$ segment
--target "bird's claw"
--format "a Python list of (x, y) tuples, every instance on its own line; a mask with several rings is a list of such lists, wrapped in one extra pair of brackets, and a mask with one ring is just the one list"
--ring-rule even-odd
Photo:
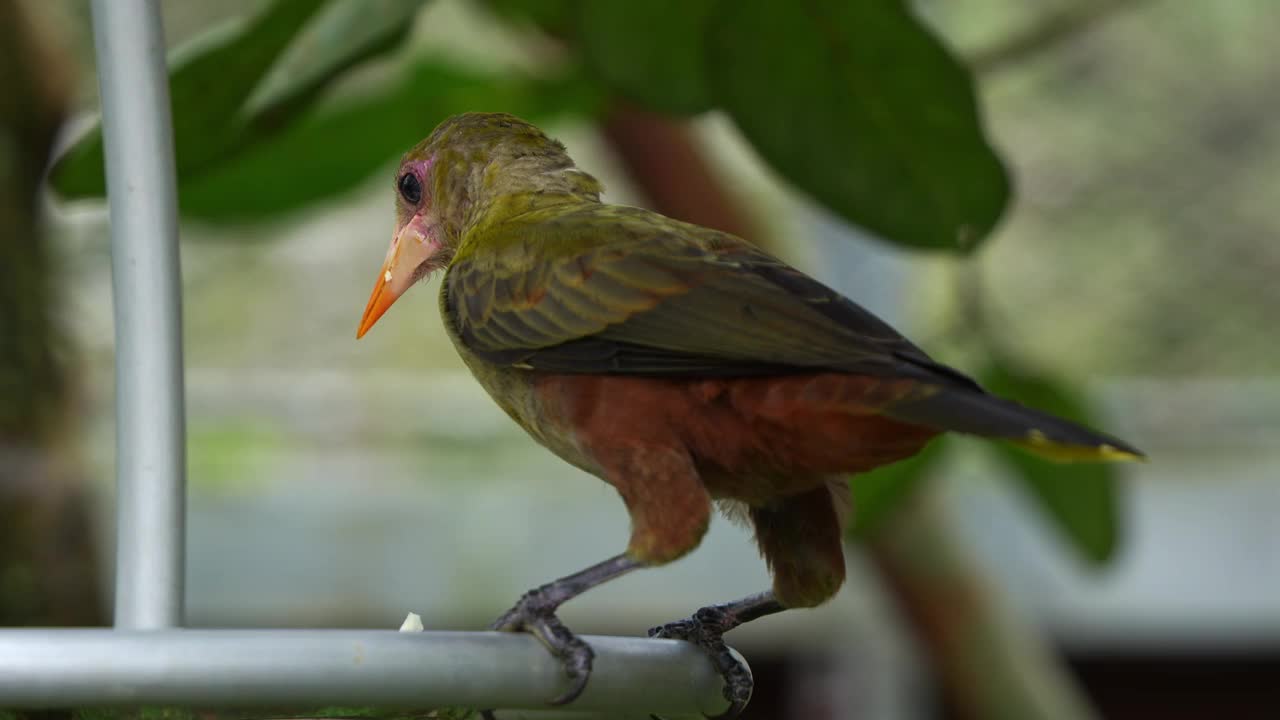
[(753, 679), (747, 666), (739, 660), (723, 641), (723, 633), (736, 626), (733, 618), (720, 607), (704, 607), (694, 613), (692, 617), (652, 628), (648, 632), (648, 637), (684, 640), (701, 648), (712, 660), (725, 683), (723, 692), (730, 705), (728, 709), (710, 720), (726, 719), (737, 717), (749, 702), (753, 687)]
[(525, 593), (515, 605), (491, 624), (490, 629), (509, 632), (526, 632), (537, 638), (562, 665), (570, 681), (570, 687), (563, 693), (548, 702), (552, 705), (562, 705), (572, 702), (583, 692), (591, 674), (594, 653), (591, 648), (564, 625), (555, 614), (557, 604), (548, 598), (544, 588), (538, 588)]

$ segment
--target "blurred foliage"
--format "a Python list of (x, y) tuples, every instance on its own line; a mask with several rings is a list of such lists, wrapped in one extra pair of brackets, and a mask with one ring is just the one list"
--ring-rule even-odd
[(233, 161), (219, 164), (196, 174), (181, 188), (180, 203), (184, 215), (212, 221), (254, 220), (273, 217), (283, 212), (297, 210), (350, 190), (353, 180), (366, 179), (421, 138), (424, 126), (432, 126), (450, 115), (480, 108), (500, 108), (536, 122), (552, 119), (562, 113), (587, 114), (598, 104), (598, 98), (577, 78), (565, 76), (545, 79), (469, 71), (440, 60), (420, 59), (396, 82), (331, 109), (307, 115), (243, 149)]
[[(572, 0), (490, 0), (482, 4), (504, 22), (561, 48), (522, 72), (482, 71), (413, 50), (401, 53), (421, 0), (272, 0), (250, 21), (198, 38), (173, 56), (171, 76), (181, 209), (187, 217), (224, 223), (271, 219), (347, 192), (378, 172), (443, 118), (462, 111), (508, 111), (537, 123), (561, 117), (596, 118), (618, 97), (651, 111), (683, 117), (717, 109), (730, 116), (763, 159), (788, 181), (856, 225), (899, 247), (969, 251), (989, 235), (1009, 203), (1010, 184), (1003, 164), (985, 138), (970, 73), (902, 1), (781, 3), (762, 0), (595, 2)], [(1113, 473), (1106, 468), (1050, 465), (1009, 450), (1000, 456), (1083, 555), (1098, 562), (1110, 556), (1117, 536)], [(921, 457), (861, 477), (854, 488), (863, 535), (879, 525), (935, 465), (944, 447), (937, 443)], [(93, 128), (56, 165), (52, 185), (67, 198), (103, 195), (101, 133)], [(988, 378), (1017, 399), (1088, 422), (1085, 407), (1070, 389), (993, 364)], [(366, 72), (377, 61), (382, 74)]]
[(898, 2), (830, 3), (779, 3), (768, 0), (746, 0), (718, 19), (711, 37), (709, 72), (716, 97), (760, 153), (790, 180), (847, 219), (880, 236), (904, 245), (968, 250), (986, 237), (1004, 210), (1009, 193), (1004, 168), (983, 139), (970, 79), (960, 64)]
[(187, 464), (189, 477), (201, 479), (201, 490), (229, 493), (251, 486), (260, 478), (268, 474), (272, 452), (288, 442), (282, 432), (268, 423), (196, 423), (189, 426)]
[(713, 109), (717, 104), (710, 84), (711, 64), (706, 57), (707, 29), (717, 8), (715, 0), (658, 0), (651, 2), (583, 2), (576, 32), (584, 56), (599, 78), (613, 90), (642, 106), (658, 111), (681, 115), (699, 113)]
[[(1274, 377), (1280, 370), (1280, 333), (1272, 332), (1274, 308), (1280, 306), (1280, 242), (1280, 217), (1274, 207), (1280, 162), (1280, 123), (1274, 122), (1280, 103), (1280, 48), (1273, 41), (1280, 6), (1272, 0), (1197, 3), (1136, 0), (1075, 0), (1029, 3), (1012, 0), (926, 0), (929, 16), (970, 57), (996, 69), (981, 84), (992, 101), (986, 113), (993, 134), (1016, 153), (1008, 158), (1019, 185), (1018, 209), (979, 261), (989, 272), (988, 300), (1008, 336), (1023, 339), (1029, 359), (1067, 375), (1087, 374), (1181, 382), (1187, 379)], [(1203, 424), (1205, 414), (1234, 401), (1220, 396), (1193, 417), (1162, 422), (1159, 443), (1237, 443), (1250, 430)], [(1059, 28), (1064, 19), (1077, 33), (1063, 39)], [(1117, 8), (1101, 21), (1095, 17), (1103, 8)], [(1256, 403), (1274, 404), (1272, 397), (1256, 396)]]
[[(900, 2), (812, 3), (804, 9), (788, 3), (715, 1), (643, 3), (503, 2), (497, 8), (553, 29), (572, 49), (572, 66), (564, 74), (660, 111), (692, 113), (719, 107), (731, 115), (762, 154), (783, 176), (854, 223), (902, 245), (966, 250), (976, 245), (997, 222), (1009, 196), (1003, 167), (983, 137), (970, 81), (961, 66)], [(275, 0), (252, 21), (175, 54), (171, 81), (178, 170), (184, 213), (207, 219), (256, 219), (288, 211), (358, 184), (441, 119), (461, 109), (505, 110), (538, 121), (557, 111), (591, 115), (598, 107), (581, 101), (591, 90), (550, 93), (564, 103), (529, 107), (547, 88), (446, 67), (406, 73), (404, 82), (343, 110), (337, 119), (304, 115), (322, 94), (358, 63), (397, 47), (419, 2), (375, 3), (370, 0)], [(325, 6), (357, 28), (374, 16), (383, 32), (368, 34), (363, 43), (334, 45), (330, 56), (316, 49), (307, 71), (268, 102), (247, 102), (293, 41)], [(101, 136), (95, 129), (73, 147), (54, 170), (54, 187), (68, 198), (103, 195)], [(308, 177), (316, 166), (318, 191), (259, 192), (279, 183), (253, 182), (254, 198), (247, 198), (234, 165), (240, 162), (261, 170), (274, 163)], [(272, 150), (247, 153), (296, 120), (307, 126)], [(189, 192), (207, 174), (222, 174), (192, 198)], [(442, 77), (452, 93), (433, 87)]]
[[(1060, 529), (1083, 558), (1097, 564), (1104, 564), (1113, 557), (1118, 543), (1120, 517), (1118, 475), (1115, 465), (1102, 463), (1070, 464), (1048, 463), (1013, 445), (1000, 443), (989, 446), (1055, 526)], [(986, 388), (995, 394), (1017, 399), (1022, 403), (1088, 425), (1091, 414), (1079, 394), (1069, 386), (1046, 376), (1030, 373), (1009, 360), (994, 359), (977, 377)]]
[[(78, 454), (70, 440), (79, 418), (76, 353), (60, 322), (64, 279), (58, 272), (59, 260), (41, 219), (40, 204), (45, 166), (70, 104), (71, 75), (50, 31), (33, 21), (22, 4), (0, 2), (0, 625), (92, 625), (104, 621), (104, 610), (97, 595), (98, 567), (88, 523), (89, 505)], [(41, 68), (39, 75), (28, 71), (33, 65)]]
[(904, 501), (928, 476), (945, 456), (948, 445), (945, 435), (929, 443), (924, 450), (910, 458), (854, 477), (850, 481), (854, 512), (854, 521), (850, 529), (851, 533), (860, 540), (866, 540), (882, 529), (885, 523), (891, 520)]
[[(1082, 560), (1094, 565), (1104, 565), (1114, 557), (1121, 535), (1120, 474), (1115, 464), (1080, 462), (1051, 462), (1011, 443), (990, 442), (982, 445), (1009, 474), (1011, 480), (1020, 488)], [(982, 368), (974, 376), (987, 391), (1089, 427), (1096, 427), (1095, 413), (1078, 387), (1034, 368), (1011, 349), (1002, 328), (987, 315), (982, 275), (972, 265), (959, 269), (950, 330), (982, 360)], [(902, 501), (938, 468), (937, 449), (943, 442), (935, 440), (925, 452), (907, 460), (858, 476), (851, 481), (858, 517), (852, 531), (858, 539), (870, 539), (902, 506)]]
[[(316, 31), (308, 25), (326, 3), (315, 0), (277, 0), (251, 21), (232, 28), (217, 28), (175, 52), (171, 62), (170, 87), (179, 186), (184, 191), (189, 180), (239, 161), (241, 154), (283, 130), (322, 96), (321, 91), (356, 65), (394, 49), (406, 37), (411, 18), (422, 4), (420, 0), (401, 0), (391, 3), (374, 0), (346, 0), (333, 4)], [(53, 187), (68, 198), (101, 197), (105, 191), (101, 129), (95, 126), (54, 165)], [(354, 35), (358, 42), (331, 42), (334, 28), (364, 27), (364, 31)], [(322, 145), (308, 148), (305, 157), (322, 155), (328, 148)], [(379, 17), (371, 32), (366, 17)], [(233, 206), (239, 198), (229, 197), (222, 203)], [(291, 208), (287, 205), (272, 209), (275, 213)]]
[(65, 717), (71, 720), (243, 720), (247, 718), (310, 718), (332, 720), (363, 718), (378, 720), (467, 720), (478, 715), (474, 710), (462, 708), (415, 709), (329, 706), (320, 708), (290, 709), (227, 710), (177, 707), (143, 707), (87, 708), (71, 710), (46, 710), (32, 711), (0, 709), (0, 720), (49, 720), (53, 717)]
[(52, 301), (56, 294), (53, 256), (42, 235), (38, 212), (40, 183), (47, 157), (65, 113), (67, 86), (64, 69), (54, 64), (43, 83), (25, 71), (33, 57), (43, 61), (47, 53), (36, 33), (27, 31), (27, 20), (18, 6), (0, 6), (0, 111), (0, 399), (0, 458), (7, 444), (39, 444), (53, 431), (65, 410), (64, 399), (68, 396), (66, 365), (60, 346), (64, 344), (58, 326), (53, 322)]
[[(178, 175), (180, 182), (210, 163), (230, 155), (236, 145), (249, 141), (250, 132), (238, 122), (240, 111), (256, 86), (298, 32), (319, 8), (317, 3), (306, 0), (278, 0), (253, 22), (230, 32), (220, 29), (197, 40), (198, 45), (177, 54), (170, 73), (170, 90)], [(102, 196), (105, 192), (102, 130), (98, 126), (73, 147), (54, 167), (54, 187), (68, 197)]]

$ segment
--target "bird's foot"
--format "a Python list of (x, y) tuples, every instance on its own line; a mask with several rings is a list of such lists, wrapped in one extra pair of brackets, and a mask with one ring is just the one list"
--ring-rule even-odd
[(573, 701), (583, 692), (590, 676), (594, 654), (590, 646), (579, 638), (564, 625), (554, 613), (560, 603), (553, 597), (551, 586), (543, 586), (526, 592), (515, 605), (491, 624), (490, 629), (511, 632), (527, 632), (537, 638), (561, 663), (570, 681), (570, 687), (559, 696), (548, 702), (552, 705), (562, 705)]
[(747, 705), (752, 693), (753, 679), (747, 666), (736, 657), (723, 640), (723, 634), (741, 624), (740, 620), (722, 606), (710, 606), (699, 609), (689, 618), (652, 628), (648, 632), (648, 637), (684, 640), (701, 648), (712, 660), (724, 681), (724, 696), (730, 703), (730, 708), (716, 717), (725, 719), (737, 717)]

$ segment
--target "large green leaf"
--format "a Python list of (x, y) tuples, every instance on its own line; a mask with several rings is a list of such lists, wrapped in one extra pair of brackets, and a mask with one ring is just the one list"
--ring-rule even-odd
[[(233, 30), (217, 29), (176, 52), (171, 63), (170, 90), (177, 168), (180, 177), (225, 153), (235, 134), (237, 114), (264, 74), (297, 33), (324, 3), (318, 0), (276, 0), (252, 21)], [(101, 126), (94, 128), (64, 155), (55, 166), (52, 177), (54, 188), (67, 197), (94, 197), (105, 195)]]
[(258, 126), (278, 124), (290, 114), (301, 110), (332, 82), (354, 67), (399, 47), (412, 29), (414, 18), (426, 0), (330, 0), (325, 10), (304, 28), (263, 79), (247, 102), (244, 111)]
[(291, 211), (336, 195), (364, 181), (424, 137), (446, 116), (467, 111), (507, 111), (539, 122), (565, 114), (594, 114), (600, 102), (591, 85), (576, 75), (546, 80), (508, 74), (500, 76), (466, 71), (440, 61), (422, 60), (395, 82), (331, 108), (307, 114), (272, 136), (245, 149), (232, 161), (208, 168), (180, 188), (179, 202), (185, 216), (217, 222), (239, 222), (257, 220)]
[(850, 480), (853, 503), (853, 522), (850, 527), (851, 534), (858, 538), (868, 538), (892, 517), (895, 510), (916, 490), (945, 454), (947, 446), (946, 437), (939, 437), (931, 442), (924, 450), (912, 457), (867, 473), (853, 476)]
[(709, 34), (708, 74), (712, 92), (764, 158), (796, 185), (849, 220), (893, 242), (917, 247), (969, 249), (988, 234), (1003, 212), (1009, 191), (1005, 169), (984, 138), (969, 74), (898, 0), (795, 0), (744, 0), (720, 5)]
[(631, 100), (652, 109), (673, 114), (696, 114), (711, 109), (714, 104), (707, 84), (705, 56), (705, 33), (717, 0), (651, 0), (643, 2), (584, 2), (579, 5), (578, 43), (590, 65), (612, 89)]
[[(1116, 466), (1107, 464), (1059, 464), (1046, 461), (1012, 445), (998, 444), (993, 446), (1000, 460), (1013, 472), (1019, 483), (1082, 557), (1095, 564), (1104, 564), (1112, 558), (1117, 547), (1120, 533), (1119, 487)], [(1093, 425), (1086, 402), (1068, 386), (1048, 378), (1031, 375), (1006, 363), (996, 362), (978, 377), (990, 392), (1086, 425)]]
[[(290, 120), (309, 107), (321, 90), (357, 63), (393, 48), (403, 39), (411, 19), (423, 0), (275, 0), (249, 22), (213, 31), (174, 53), (171, 63), (170, 88), (178, 179), (180, 183), (206, 170), (233, 159), (240, 151), (286, 126)], [(105, 193), (101, 130), (95, 126), (56, 163), (52, 176), (53, 187), (67, 198), (100, 197)]]

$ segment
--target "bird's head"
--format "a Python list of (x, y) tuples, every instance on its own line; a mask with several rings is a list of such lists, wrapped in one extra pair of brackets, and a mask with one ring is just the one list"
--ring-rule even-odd
[(361, 338), (400, 296), (421, 279), (449, 265), (468, 231), (494, 213), (495, 204), (502, 199), (532, 195), (550, 196), (563, 195), (598, 201), (600, 185), (594, 178), (576, 168), (561, 144), (534, 126), (511, 115), (499, 113), (468, 113), (448, 118), (402, 158), (395, 175), (396, 229), (356, 335)]

